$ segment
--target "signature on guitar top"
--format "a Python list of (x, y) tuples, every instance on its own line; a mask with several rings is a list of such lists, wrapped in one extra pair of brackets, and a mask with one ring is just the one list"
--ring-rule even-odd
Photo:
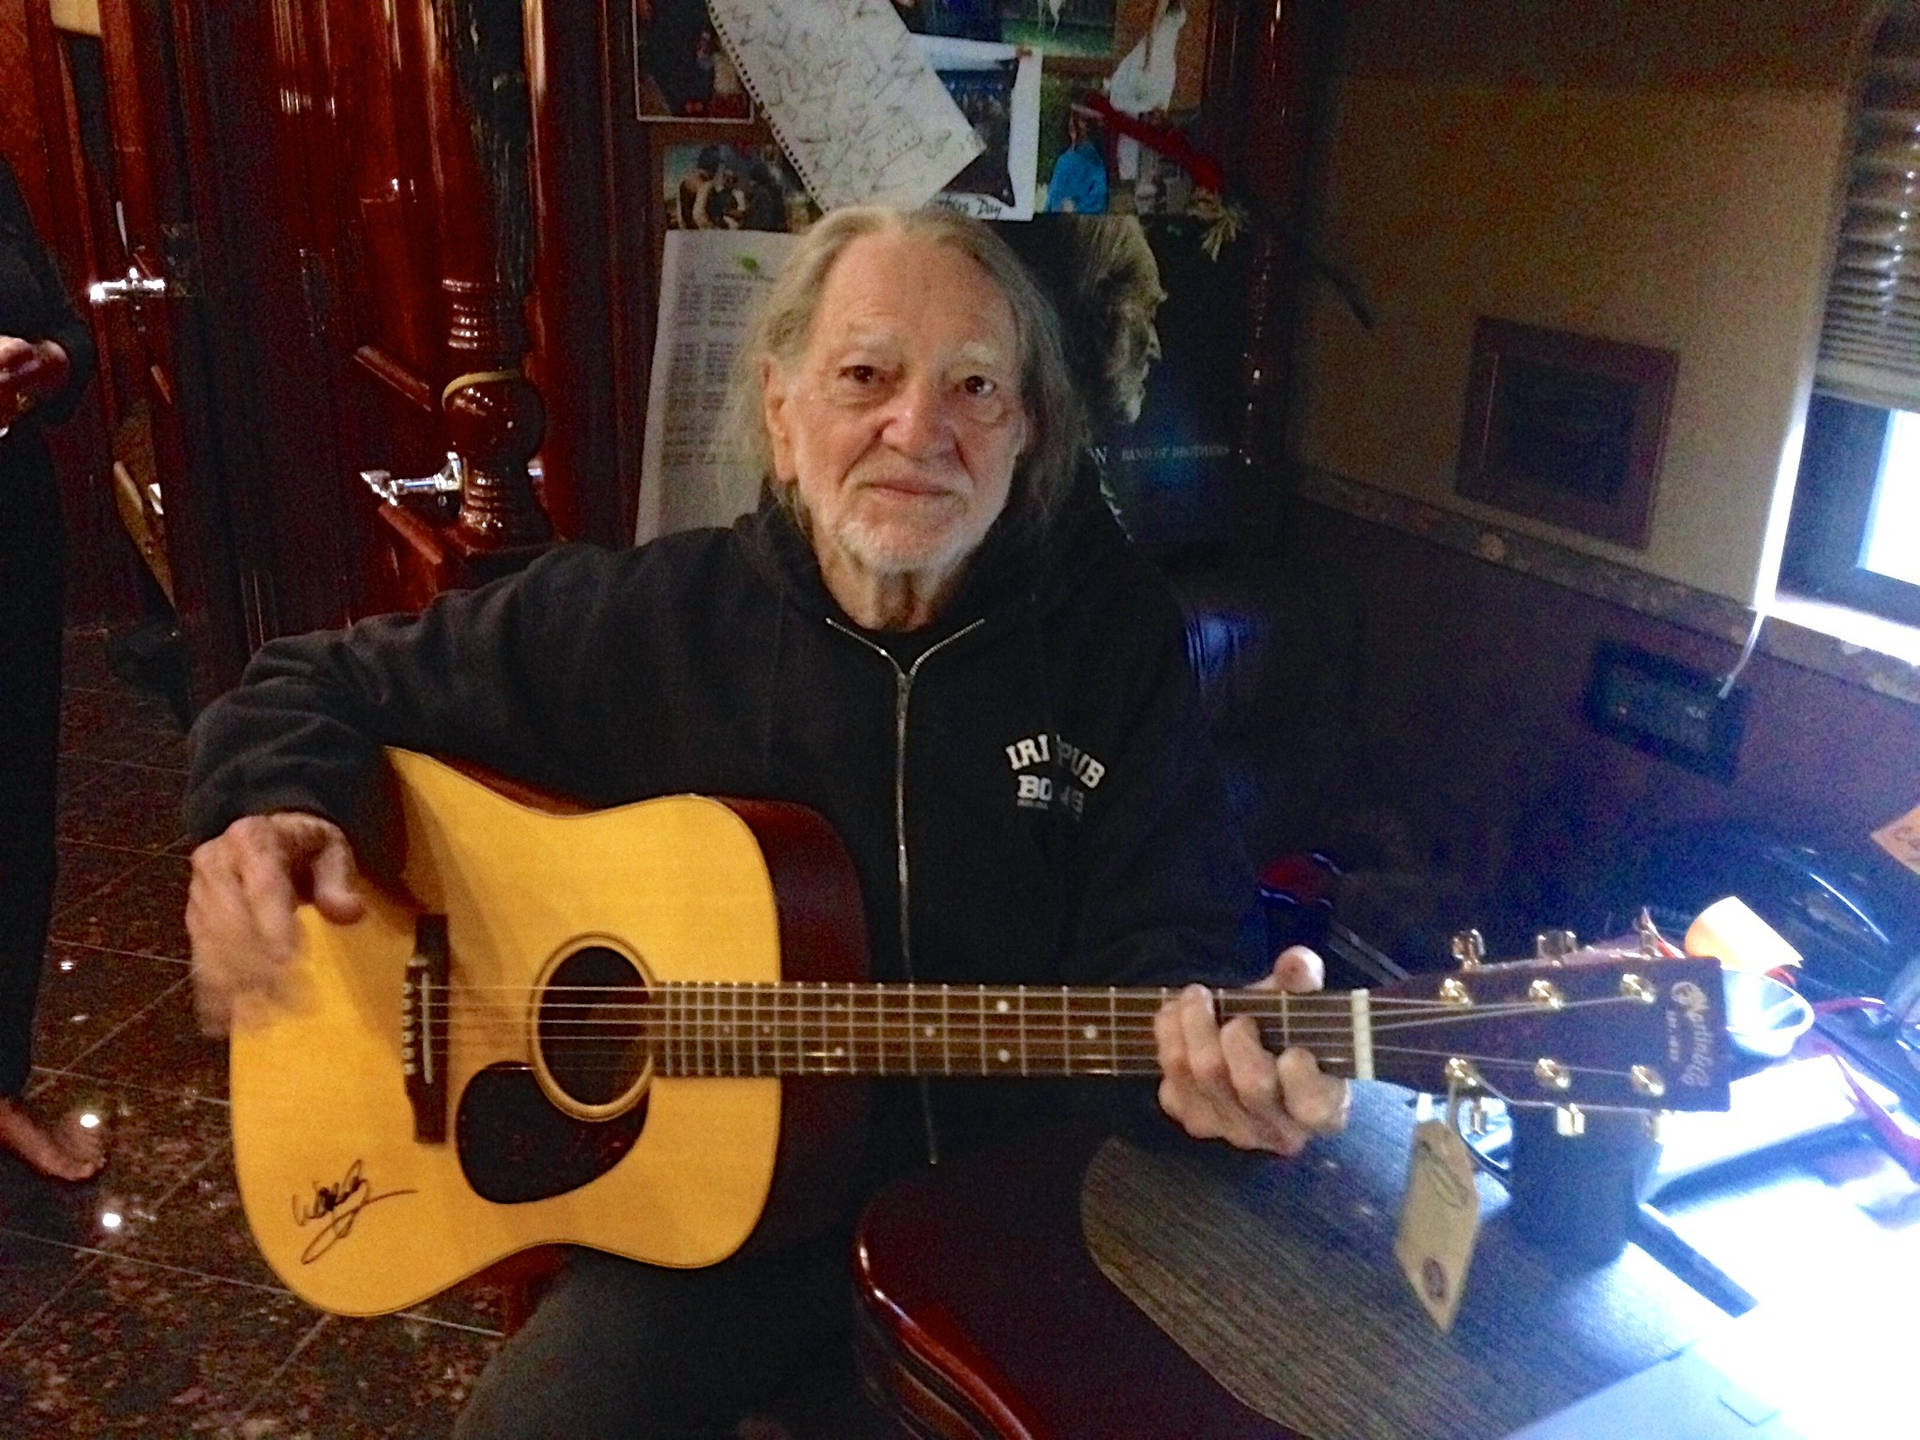
[[(797, 806), (679, 795), (591, 813), (525, 803), (426, 756), (391, 751), (406, 829), (405, 902), (375, 895), (359, 924), (331, 927), (307, 909), (298, 1006), (232, 1038), (232, 1112), (241, 1195), (259, 1248), (289, 1288), (324, 1310), (363, 1315), (409, 1307), (520, 1249), (576, 1243), (671, 1267), (713, 1265), (807, 1207), (858, 1138), (858, 1076), (1098, 1076), (1157, 1074), (1153, 1017), (1171, 992), (1158, 988), (867, 984), (858, 892), (844, 849), (821, 818)], [(1718, 962), (1618, 948), (1459, 970), (1341, 994), (1216, 991), (1219, 1016), (1252, 1015), (1272, 1050), (1304, 1044), (1329, 1071), (1422, 1089), (1481, 1091), (1517, 1104), (1654, 1109), (1725, 1109), (1729, 1070)]]

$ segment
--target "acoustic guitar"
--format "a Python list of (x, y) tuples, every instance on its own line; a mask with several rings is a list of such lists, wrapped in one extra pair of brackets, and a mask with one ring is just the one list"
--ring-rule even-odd
[[(588, 813), (486, 781), (424, 756), (389, 751), (405, 834), (402, 898), (372, 893), (362, 921), (335, 928), (306, 907), (293, 1005), (231, 1040), (231, 1103), (240, 1194), (259, 1249), (290, 1290), (329, 1312), (370, 1315), (412, 1306), (513, 1253), (552, 1242), (588, 1245), (661, 1266), (701, 1267), (804, 1226), (830, 1204), (858, 1143), (862, 1088), (846, 1077), (896, 1075), (1113, 1076), (1157, 1074), (1152, 1021), (1168, 990), (866, 983), (862, 914), (852, 863), (826, 823), (810, 810), (778, 803), (674, 796)], [(1269, 1047), (1306, 1044), (1330, 1071), (1424, 1088), (1481, 1087), (1517, 1100), (1645, 1108), (1725, 1108), (1728, 1078), (1718, 964), (1616, 953), (1565, 963), (1513, 963), (1328, 996), (1221, 990), (1220, 1016), (1253, 1015)]]

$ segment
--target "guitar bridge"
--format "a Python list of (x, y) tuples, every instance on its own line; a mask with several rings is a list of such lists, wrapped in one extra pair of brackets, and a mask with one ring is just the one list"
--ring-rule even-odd
[(447, 997), (451, 969), (445, 915), (422, 915), (417, 919), (415, 949), (407, 964), (401, 1010), (401, 1051), (406, 1094), (413, 1112), (415, 1140), (424, 1143), (443, 1143), (447, 1135), (448, 1097), (447, 1065), (448, 1051)]

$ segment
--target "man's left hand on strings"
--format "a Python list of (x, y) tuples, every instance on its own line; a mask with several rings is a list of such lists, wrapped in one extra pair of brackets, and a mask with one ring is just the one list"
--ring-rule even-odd
[[(1315, 1136), (1338, 1134), (1346, 1125), (1350, 1096), (1347, 1080), (1322, 1073), (1311, 1051), (1297, 1045), (1276, 1056), (1262, 1046), (1255, 1020), (1247, 1015), (1217, 1024), (1209, 990), (1194, 984), (1169, 1001), (1155, 1017), (1155, 1033), (1162, 1080), (1158, 1091), (1161, 1108), (1195, 1138), (1224, 1140), (1238, 1148), (1297, 1156)], [(1308, 994), (1322, 988), (1325, 962), (1311, 949), (1295, 946), (1279, 954), (1272, 971), (1248, 989)]]

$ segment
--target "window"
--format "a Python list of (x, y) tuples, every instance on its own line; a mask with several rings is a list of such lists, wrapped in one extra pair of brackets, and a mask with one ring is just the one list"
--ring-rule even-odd
[(1782, 570), (1786, 588), (1912, 624), (1920, 624), (1920, 411), (1870, 405), (1818, 392), (1811, 401)]
[(1920, 4), (1903, 0), (1891, 6), (1874, 39), (1854, 108), (1846, 203), (1828, 285), (1825, 317), (1781, 573), (1785, 587), (1910, 624), (1920, 624)]

